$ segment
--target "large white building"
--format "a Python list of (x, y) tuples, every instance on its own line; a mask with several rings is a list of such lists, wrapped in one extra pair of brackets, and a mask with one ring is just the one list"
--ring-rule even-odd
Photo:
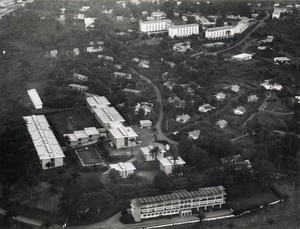
[[(65, 156), (59, 144), (48, 123), (44, 115), (33, 115), (31, 116), (24, 116), (23, 118), (26, 122), (28, 131), (31, 136), (34, 145), (43, 169), (59, 167), (64, 165), (64, 158)], [(51, 165), (48, 167), (48, 163)]]
[(176, 37), (175, 36), (179, 37), (183, 37), (188, 36), (195, 34), (199, 34), (199, 25), (197, 24), (186, 24), (182, 25), (171, 25), (168, 30), (168, 35), (172, 38)]
[(245, 18), (240, 21), (238, 23), (234, 28), (234, 34), (240, 34), (244, 32), (249, 26), (249, 19), (247, 18)]
[(234, 26), (224, 26), (220, 27), (210, 28), (206, 29), (205, 33), (205, 37), (209, 39), (218, 39), (229, 38), (234, 36)]
[(112, 141), (116, 148), (128, 147), (132, 145), (131, 140), (135, 141), (138, 134), (130, 127), (125, 126), (123, 123), (125, 120), (114, 107), (110, 107), (110, 102), (103, 96), (97, 96), (96, 95), (87, 98), (87, 106), (92, 113), (94, 113), (96, 120), (104, 127), (108, 130), (108, 134), (111, 141)]
[(216, 186), (214, 187), (199, 188), (197, 191), (191, 191), (181, 190), (175, 191), (170, 194), (156, 196), (146, 197), (139, 198), (131, 200), (131, 208), (130, 210), (133, 217), (136, 222), (139, 222), (144, 219), (154, 218), (164, 216), (176, 215), (185, 216), (190, 216), (194, 212), (211, 207), (219, 206), (221, 208), (224, 203), (225, 205), (225, 198), (226, 194), (224, 186)]
[(149, 33), (162, 32), (166, 32), (168, 29), (171, 23), (171, 20), (169, 19), (162, 19), (160, 20), (143, 21), (141, 19), (139, 23), (139, 28), (141, 32)]
[(31, 90), (27, 90), (27, 92), (36, 110), (37, 109), (42, 109), (43, 104), (36, 90), (37, 89), (29, 89)]

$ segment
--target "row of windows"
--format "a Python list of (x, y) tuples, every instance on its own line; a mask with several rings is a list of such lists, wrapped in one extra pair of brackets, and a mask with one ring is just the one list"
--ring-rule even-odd
[(180, 212), (177, 210), (170, 210), (172, 211), (157, 212), (155, 213), (143, 214), (142, 217), (156, 216), (164, 214), (176, 213)]

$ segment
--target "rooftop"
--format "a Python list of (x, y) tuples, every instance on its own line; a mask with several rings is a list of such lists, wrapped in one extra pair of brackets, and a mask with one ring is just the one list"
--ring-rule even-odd
[(98, 108), (105, 106), (109, 106), (110, 104), (110, 102), (105, 98), (107, 97), (101, 96), (91, 96), (93, 97), (89, 97), (86, 99), (88, 104), (91, 106), (94, 106)]
[[(173, 157), (170, 156), (165, 158), (160, 158), (158, 159), (163, 166), (172, 166), (174, 165), (174, 161)], [(175, 164), (178, 165), (184, 165), (185, 163), (185, 162), (180, 156), (175, 160)]]
[(40, 106), (43, 104), (36, 90), (37, 89), (30, 89), (28, 90), (27, 91), (29, 96), (32, 102), (35, 107)]
[(148, 197), (138, 198), (131, 200), (132, 205), (133, 204), (140, 205), (144, 205), (158, 203), (170, 201), (188, 199), (196, 197), (208, 197), (216, 195), (226, 195), (225, 190), (224, 192), (225, 188), (222, 186), (217, 186), (213, 187), (200, 188), (196, 191), (192, 191), (188, 192), (189, 191), (183, 190), (177, 191), (170, 194), (155, 196)]
[(112, 125), (111, 123), (111, 128), (108, 129), (108, 130), (115, 139), (122, 138), (134, 138), (138, 136), (138, 134), (133, 130), (134, 129), (130, 127), (126, 127), (121, 123), (113, 123)]
[(118, 171), (125, 171), (132, 170), (136, 170), (135, 166), (130, 162), (123, 162), (125, 163), (120, 162), (120, 163), (113, 164), (109, 164), (109, 167), (112, 169), (114, 169)]

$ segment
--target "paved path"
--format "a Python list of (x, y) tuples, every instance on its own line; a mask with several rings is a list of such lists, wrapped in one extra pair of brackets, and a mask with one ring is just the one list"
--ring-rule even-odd
[[(247, 40), (250, 37), (251, 33), (252, 33), (259, 28), (262, 27), (266, 19), (267, 20), (270, 16), (270, 15), (266, 10), (265, 13), (266, 11), (266, 16), (261, 20), (260, 21), (244, 38), (234, 45), (228, 48), (221, 50), (209, 53), (204, 53), (207, 54), (220, 53), (228, 51), (237, 47)], [(198, 52), (200, 53), (196, 53), (192, 55), (190, 56), (193, 57), (203, 54), (202, 53), (204, 52)]]
[(132, 68), (129, 68), (129, 70), (133, 73), (137, 74), (140, 78), (144, 80), (148, 83), (152, 85), (157, 96), (157, 101), (159, 102), (160, 106), (159, 114), (159, 118), (157, 122), (155, 127), (157, 128), (157, 135), (159, 140), (165, 140), (169, 142), (170, 144), (174, 145), (178, 145), (178, 143), (177, 142), (170, 139), (166, 136), (164, 134), (162, 131), (161, 126), (164, 113), (163, 108), (163, 102), (161, 93), (158, 87), (154, 84), (152, 82), (150, 79), (142, 75)]

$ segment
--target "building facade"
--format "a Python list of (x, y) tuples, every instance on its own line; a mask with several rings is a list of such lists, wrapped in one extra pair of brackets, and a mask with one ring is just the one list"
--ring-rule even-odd
[(226, 194), (224, 186), (217, 186), (213, 187), (200, 188), (196, 191), (190, 191), (182, 190), (176, 191), (170, 194), (149, 197), (139, 198), (131, 200), (131, 213), (136, 222), (139, 222), (144, 219), (154, 218), (162, 216), (178, 215), (183, 216), (187, 216), (191, 215), (193, 211), (198, 211), (201, 209), (205, 209), (205, 210), (209, 207), (219, 206), (221, 208), (224, 203), (225, 205), (225, 198)]
[(171, 20), (167, 19), (161, 19), (163, 20), (158, 20), (144, 21), (140, 21), (139, 24), (139, 28), (141, 32), (150, 33), (160, 32), (164, 32), (167, 31), (171, 23)]
[(222, 26), (224, 27), (220, 27), (210, 28), (206, 29), (205, 33), (205, 37), (209, 39), (220, 39), (229, 38), (234, 36), (234, 26)]
[(199, 25), (197, 24), (187, 24), (183, 25), (171, 25), (168, 30), (168, 35), (172, 38), (176, 37), (174, 36), (180, 37), (184, 37), (189, 36), (195, 34), (199, 34)]

